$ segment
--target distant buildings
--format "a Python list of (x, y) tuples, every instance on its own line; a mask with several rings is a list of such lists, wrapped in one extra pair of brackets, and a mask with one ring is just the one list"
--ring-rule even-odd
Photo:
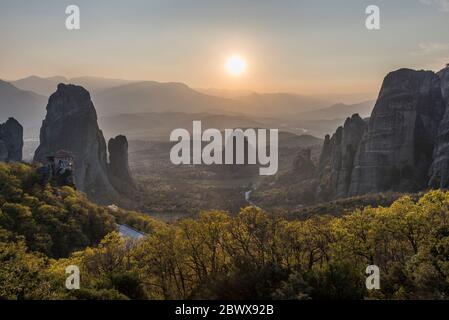
[(73, 155), (69, 152), (64, 150), (60, 150), (55, 153), (47, 156), (46, 158), (47, 162), (42, 167), (38, 168), (37, 172), (40, 176), (43, 181), (52, 181), (59, 185), (65, 185), (74, 186), (73, 176), (74, 168), (74, 159)]

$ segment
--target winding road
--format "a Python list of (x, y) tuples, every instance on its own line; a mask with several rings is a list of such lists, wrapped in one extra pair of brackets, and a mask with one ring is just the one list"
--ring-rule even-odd
[(245, 193), (245, 201), (248, 202), (251, 206), (261, 209), (260, 207), (253, 202), (250, 198), (251, 194), (255, 189), (247, 191)]

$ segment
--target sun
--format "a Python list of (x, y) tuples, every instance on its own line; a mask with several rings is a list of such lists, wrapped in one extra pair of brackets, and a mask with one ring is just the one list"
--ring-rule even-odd
[(246, 60), (242, 57), (238, 55), (231, 55), (227, 60), (225, 66), (226, 71), (232, 76), (238, 77), (245, 73), (247, 66)]

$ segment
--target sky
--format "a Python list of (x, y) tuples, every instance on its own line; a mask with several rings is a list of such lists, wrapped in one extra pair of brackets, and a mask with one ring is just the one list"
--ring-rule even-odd
[[(290, 92), (302, 94), (326, 94), (377, 93), (384, 77), (388, 72), (404, 67), (439, 71), (449, 60), (449, 0), (238, 0), (32, 0), (0, 0), (0, 79), (13, 80), (31, 75), (48, 76), (60, 75), (71, 77), (87, 75), (135, 80), (152, 80), (164, 82), (183, 82), (192, 87), (249, 90), (264, 92)], [(227, 57), (237, 53), (246, 60), (247, 70), (241, 77), (232, 77), (224, 68)], [(81, 30), (67, 30), (65, 8), (69, 5), (76, 5), (81, 9)], [(370, 31), (365, 26), (365, 10), (368, 5), (377, 5), (380, 9), (380, 30)]]

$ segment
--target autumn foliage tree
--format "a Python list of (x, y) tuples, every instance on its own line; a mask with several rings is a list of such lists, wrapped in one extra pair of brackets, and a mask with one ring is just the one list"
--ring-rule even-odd
[[(128, 212), (120, 209), (112, 210), (92, 204), (83, 195), (68, 187), (60, 188), (39, 184), (30, 165), (0, 165), (0, 276), (0, 298), (15, 299), (316, 299), (447, 299), (449, 291), (449, 192), (438, 190), (430, 191), (419, 198), (404, 195), (389, 206), (365, 207), (337, 217), (331, 212), (301, 220), (274, 215), (254, 207), (243, 208), (235, 215), (217, 211), (202, 212), (198, 219), (183, 219), (173, 224), (166, 224), (136, 212)], [(70, 291), (64, 288), (67, 265), (78, 265), (81, 272), (81, 289)], [(367, 265), (377, 265), (381, 273), (381, 289), (368, 291), (365, 285)], [(146, 233), (146, 237), (137, 241), (124, 238), (115, 231), (117, 222), (128, 224)]]

